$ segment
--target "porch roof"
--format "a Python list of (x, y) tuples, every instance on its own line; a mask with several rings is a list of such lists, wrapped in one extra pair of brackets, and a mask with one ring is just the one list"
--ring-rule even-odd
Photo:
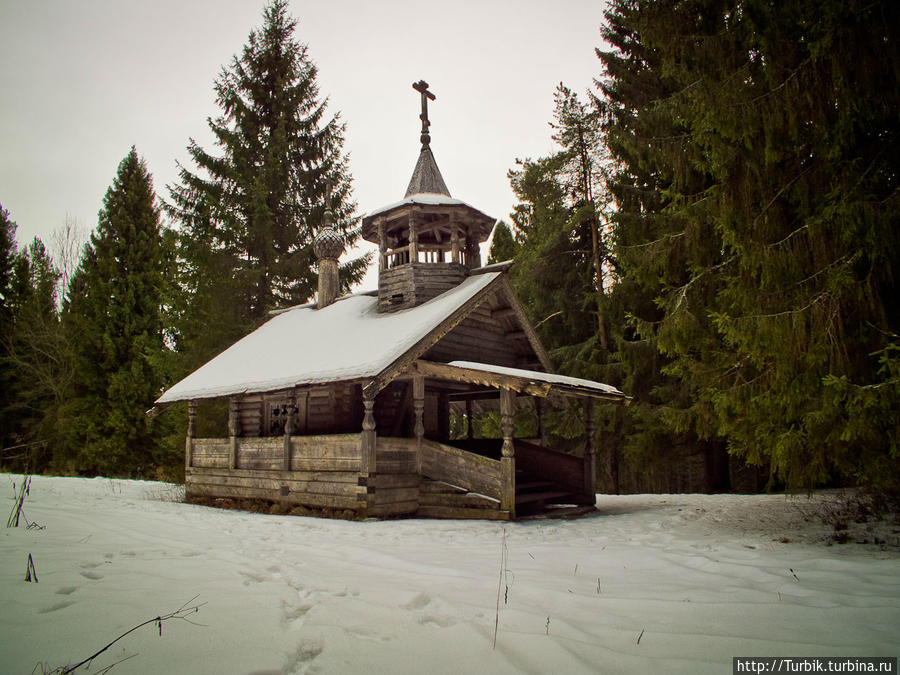
[(623, 392), (610, 385), (590, 380), (555, 374), (467, 361), (453, 361), (446, 364), (420, 360), (415, 362), (415, 370), (423, 375), (498, 388), (505, 387), (521, 393), (543, 397), (555, 394), (574, 397), (603, 399), (628, 404), (631, 400)]

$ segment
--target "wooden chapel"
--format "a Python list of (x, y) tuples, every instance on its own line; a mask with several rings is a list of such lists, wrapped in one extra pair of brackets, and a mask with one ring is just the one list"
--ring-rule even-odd
[[(421, 150), (404, 198), (363, 217), (362, 237), (378, 245), (378, 291), (338, 297), (338, 261), (344, 244), (330, 225), (330, 211), (314, 243), (320, 275), (316, 302), (275, 312), (270, 320), (163, 393), (156, 407), (187, 400), (189, 419), (185, 449), (186, 496), (259, 499), (320, 509), (352, 511), (361, 516), (513, 519), (558, 504), (591, 506), (596, 502), (592, 412), (595, 400), (624, 405), (628, 397), (610, 385), (553, 374), (551, 361), (525, 315), (505, 274), (509, 263), (482, 267), (479, 245), (488, 239), (495, 220), (450, 194), (431, 152), (427, 101), (435, 98), (424, 81), (413, 85), (422, 98)], [(531, 406), (540, 418), (546, 400), (582, 399), (586, 430), (583, 451), (578, 455), (551, 450), (538, 438), (518, 439), (514, 433), (514, 414), (521, 406)], [(228, 400), (227, 436), (202, 438), (194, 436), (199, 400)], [(472, 438), (474, 410), (499, 405), (502, 439)], [(462, 421), (467, 433), (452, 438), (451, 419)]]

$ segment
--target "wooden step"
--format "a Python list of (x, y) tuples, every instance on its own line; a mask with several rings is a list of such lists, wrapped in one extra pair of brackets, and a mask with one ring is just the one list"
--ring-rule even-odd
[(554, 487), (555, 484), (551, 482), (539, 480), (525, 480), (521, 481), (517, 480), (516, 485), (516, 489), (517, 493), (521, 491), (522, 492), (538, 490), (543, 490)]
[(573, 492), (564, 490), (550, 490), (541, 492), (529, 492), (516, 495), (516, 504), (527, 504), (535, 502), (564, 503), (570, 502), (575, 503), (577, 497)]
[(461, 508), (438, 506), (424, 506), (420, 505), (414, 516), (428, 518), (465, 519), (494, 520), (510, 520), (510, 511), (486, 509)]

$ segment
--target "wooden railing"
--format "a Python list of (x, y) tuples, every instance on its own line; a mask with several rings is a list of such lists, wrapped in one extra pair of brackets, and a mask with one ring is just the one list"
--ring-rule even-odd
[(501, 498), (502, 484), (500, 462), (432, 441), (423, 440), (420, 455), (421, 471), (422, 475), (432, 479), (448, 482), (470, 491), (475, 492), (497, 499)]
[(515, 455), (517, 467), (523, 470), (577, 491), (582, 491), (584, 487), (584, 462), (583, 458), (549, 449), (516, 439), (515, 444)]

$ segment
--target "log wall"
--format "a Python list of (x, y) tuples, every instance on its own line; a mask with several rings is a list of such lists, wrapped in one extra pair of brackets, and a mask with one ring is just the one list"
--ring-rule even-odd
[(366, 505), (359, 499), (360, 437), (357, 433), (322, 436), (296, 436), (291, 438), (290, 470), (284, 470), (284, 437), (237, 438), (236, 469), (228, 469), (230, 446), (229, 439), (192, 439), (191, 466), (186, 469), (186, 492), (188, 497), (226, 497), (248, 499), (263, 499), (318, 508), (358, 510)]
[(421, 479), (417, 469), (416, 439), (402, 438), (378, 437), (376, 449), (376, 475), (369, 479), (374, 482), (375, 489), (367, 509), (369, 515), (383, 517), (390, 516), (413, 515), (419, 508), (419, 491)]
[[(284, 468), (284, 437), (236, 439), (236, 469), (229, 469), (231, 446), (229, 439), (213, 438), (190, 439), (190, 465), (186, 469), (186, 492), (188, 497), (212, 497), (267, 500), (310, 507), (357, 511), (371, 516), (386, 517), (418, 514), (433, 517), (504, 518), (499, 509), (501, 482), (499, 462), (431, 441), (423, 440), (421, 454), (414, 438), (377, 437), (376, 473), (361, 474), (361, 436), (355, 433), (316, 436), (295, 436), (290, 439), (290, 471)], [(450, 483), (459, 496), (435, 488), (435, 481)]]
[(337, 384), (303, 387), (259, 394), (247, 394), (236, 398), (241, 437), (270, 437), (271, 411), (274, 406), (296, 405), (298, 409), (295, 421), (295, 432), (299, 434), (328, 434), (352, 432), (360, 428), (362, 417), (360, 385), (342, 382)]
[(464, 265), (457, 263), (427, 263), (413, 262), (382, 271), (379, 276), (379, 288), (378, 311), (383, 312), (395, 311), (419, 305), (462, 283), (467, 273)]
[(447, 362), (460, 359), (510, 367), (517, 367), (517, 347), (507, 338), (499, 321), (493, 317), (491, 311), (483, 305), (472, 311), (465, 319), (422, 356), (426, 361)]

